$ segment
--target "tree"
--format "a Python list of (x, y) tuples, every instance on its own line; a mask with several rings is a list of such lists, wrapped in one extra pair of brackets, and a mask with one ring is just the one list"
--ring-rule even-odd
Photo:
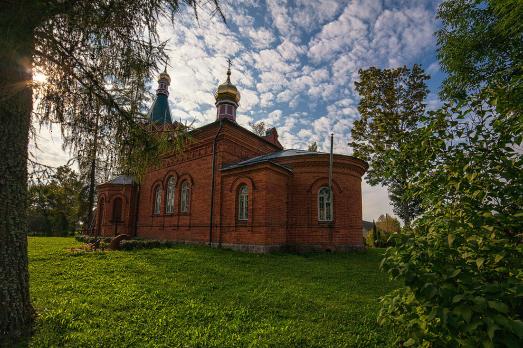
[(396, 233), (400, 232), (400, 223), (397, 219), (387, 214), (384, 215), (380, 215), (376, 223), (378, 229), (387, 233)]
[(266, 128), (265, 122), (261, 121), (256, 123), (254, 122), (249, 122), (249, 126), (250, 126), (253, 132), (259, 136), (265, 136), (266, 134), (267, 126)]
[(80, 180), (77, 173), (65, 166), (56, 168), (57, 169), (48, 182), (31, 185), (29, 189), (28, 226), (30, 232), (48, 235), (68, 235), (75, 231), (83, 214), (82, 209), (86, 206), (84, 202), (86, 198), (83, 189), (83, 184)]
[(69, 148), (75, 155), (74, 157), (78, 164), (80, 172), (80, 179), (84, 182), (87, 198), (82, 209), (82, 220), (84, 225), (84, 229), (89, 229), (92, 222), (95, 195), (97, 184), (108, 180), (111, 174), (117, 170), (119, 161), (118, 154), (119, 144), (113, 140), (118, 132), (118, 123), (110, 122), (107, 119), (113, 116), (98, 102), (89, 99), (91, 105), (87, 108), (83, 108), (69, 115), (70, 121), (61, 127), (64, 148)]
[(388, 214), (380, 215), (377, 221), (373, 221), (372, 233), (369, 233), (367, 240), (369, 246), (380, 247), (386, 247), (391, 245), (389, 241), (392, 234), (400, 232), (400, 225), (399, 221)]
[[(403, 150), (415, 160), (417, 167), (409, 194), (420, 197), (423, 212), (410, 229), (397, 236), (395, 247), (388, 249), (381, 265), (394, 278), (403, 280), (404, 286), (383, 298), (379, 322), (392, 322), (405, 340), (403, 346), (449, 346), (518, 347), (523, 340), (523, 251), (521, 247), (523, 224), (523, 156), (520, 150), (523, 140), (523, 113), (521, 97), (523, 76), (521, 56), (498, 55), (506, 44), (511, 52), (523, 52), (523, 25), (520, 20), (521, 4), (511, 1), (500, 2), (445, 1), (440, 6), (441, 29), (439, 33), (440, 59), (450, 73), (442, 94), (449, 98), (441, 108), (422, 120), (419, 129), (413, 133), (413, 142)], [(520, 39), (515, 42), (512, 35)]]
[(396, 214), (408, 225), (413, 218), (419, 213), (419, 199), (407, 196), (406, 192), (413, 173), (412, 169), (415, 164), (409, 156), (402, 152), (402, 148), (412, 142), (411, 136), (425, 112), (425, 101), (428, 91), (425, 81), (429, 78), (417, 64), (410, 69), (404, 67), (393, 69), (379, 69), (374, 67), (364, 70), (359, 70), (360, 82), (356, 82), (356, 89), (360, 96), (358, 108), (361, 118), (355, 121), (352, 131), (352, 140), (348, 143), (354, 150), (354, 155), (365, 160), (369, 163), (369, 168), (366, 178), (371, 185), (381, 184), (387, 187)]
[[(0, 13), (0, 105), (0, 152), (5, 155), (0, 165), (0, 345), (14, 341), (30, 332), (33, 314), (29, 296), (26, 229), (28, 136), (31, 123), (33, 98), (38, 102), (36, 117), (67, 125), (73, 112), (90, 105), (89, 97), (104, 106), (114, 118), (105, 120), (117, 123), (116, 141), (121, 143), (121, 149), (129, 155), (123, 158), (136, 161), (141, 151), (143, 160), (136, 164), (149, 164), (156, 156), (150, 155), (162, 147), (138, 121), (146, 93), (145, 81), (153, 71), (159, 71), (158, 63), (165, 60), (164, 44), (159, 42), (156, 23), (164, 16), (173, 19), (182, 1), (196, 9), (199, 1), (191, 0), (181, 1), (173, 0), (57, 1), (9, 0), (3, 3)], [(33, 82), (33, 73), (35, 69), (48, 79), (41, 85)], [(215, 0), (214, 7), (221, 14)]]
[(318, 146), (316, 142), (312, 142), (314, 143), (309, 144), (308, 149), (308, 151), (315, 152), (319, 151), (318, 150)]
[(370, 245), (374, 247), (378, 246), (377, 245), (377, 241), (379, 240), (379, 237), (377, 227), (375, 222), (373, 219), (372, 233), (370, 233), (371, 239), (372, 239)]
[[(438, 10), (438, 17), (445, 24), (437, 31), (437, 38), (439, 47), (438, 55), (442, 69), (447, 73), (441, 92), (442, 96), (448, 98), (462, 98), (471, 93), (475, 93), (486, 87), (492, 87), (494, 81), (509, 81), (521, 74), (521, 63), (523, 54), (521, 50), (521, 18), (523, 18), (523, 3), (517, 0), (489, 1), (460, 0), (460, 1), (443, 1)], [(510, 97), (514, 99), (522, 94), (516, 94), (514, 90)]]

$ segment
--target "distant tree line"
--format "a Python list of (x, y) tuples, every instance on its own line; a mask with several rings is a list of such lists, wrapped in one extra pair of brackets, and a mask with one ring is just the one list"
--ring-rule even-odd
[(365, 244), (369, 247), (386, 247), (391, 245), (392, 240), (391, 242), (390, 238), (393, 233), (399, 233), (401, 229), (400, 223), (398, 219), (388, 214), (382, 215), (373, 223), (372, 229), (368, 232), (365, 240)]
[(66, 166), (60, 166), (56, 171), (48, 180), (37, 183), (30, 184), (28, 191), (28, 208), (27, 212), (28, 226), (28, 233), (38, 235), (63, 236), (70, 235), (82, 227), (81, 223), (88, 214), (88, 186), (84, 185), (77, 173)]

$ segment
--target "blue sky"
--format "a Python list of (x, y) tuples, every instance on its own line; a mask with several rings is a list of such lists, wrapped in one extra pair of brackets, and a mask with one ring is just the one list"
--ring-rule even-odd
[[(227, 57), (233, 61), (231, 81), (238, 86), (242, 97), (238, 111), (238, 123), (246, 127), (250, 121), (264, 121), (267, 125), (277, 127), (282, 144), (287, 148), (306, 148), (309, 143), (316, 141), (321, 151), (328, 151), (328, 134), (334, 132), (334, 148), (336, 153), (351, 154), (351, 149), (347, 146), (353, 120), (358, 118), (357, 105), (358, 99), (353, 86), (358, 77), (358, 69), (373, 66), (384, 68), (420, 63), (432, 77), (428, 84), (431, 91), (428, 100), (429, 106), (438, 104), (437, 91), (443, 77), (437, 62), (435, 31), (437, 27), (436, 14), (437, 1), (387, 1), (297, 0), (251, 1), (227, 0), (221, 2), (228, 25), (220, 21), (218, 17), (210, 18), (208, 8), (200, 9), (200, 20), (197, 24), (191, 11), (184, 9), (177, 18), (174, 27), (168, 23), (162, 23), (160, 29), (161, 39), (168, 41), (169, 65), (167, 70), (171, 76), (170, 97), (171, 110), (175, 119), (192, 122), (198, 126), (214, 121), (215, 111), (213, 94), (219, 83), (225, 80)], [(385, 189), (363, 184), (364, 218), (373, 220), (383, 213), (392, 213)], [(55, 153), (47, 154), (50, 163), (68, 157), (56, 149)], [(42, 134), (42, 139), (57, 145), (60, 141), (55, 131), (52, 140), (49, 134)]]

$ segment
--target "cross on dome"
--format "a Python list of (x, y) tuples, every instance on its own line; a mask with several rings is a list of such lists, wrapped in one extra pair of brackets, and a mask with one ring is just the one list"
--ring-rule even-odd
[(227, 78), (227, 83), (230, 84), (231, 84), (230, 80), (231, 70), (231, 59), (229, 58), (227, 58), (228, 63)]

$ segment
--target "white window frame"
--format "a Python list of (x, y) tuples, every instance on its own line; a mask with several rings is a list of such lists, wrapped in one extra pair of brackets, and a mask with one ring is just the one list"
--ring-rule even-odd
[(190, 208), (190, 192), (191, 190), (188, 181), (184, 181), (181, 186), (180, 205), (180, 212), (183, 213), (188, 213)]
[(333, 221), (333, 195), (329, 187), (323, 186), (318, 191), (318, 221), (323, 222), (329, 222)]
[(167, 184), (166, 200), (166, 204), (165, 211), (166, 209), (166, 214), (170, 214), (174, 213), (175, 199), (176, 179), (173, 175), (168, 179)]
[(243, 184), (244, 185), (241, 185), (238, 191), (238, 220), (243, 221), (248, 221), (248, 189), (247, 185)]
[(153, 212), (155, 215), (159, 215), (161, 211), (162, 193), (162, 187), (158, 185), (155, 189), (154, 192), (154, 208)]

